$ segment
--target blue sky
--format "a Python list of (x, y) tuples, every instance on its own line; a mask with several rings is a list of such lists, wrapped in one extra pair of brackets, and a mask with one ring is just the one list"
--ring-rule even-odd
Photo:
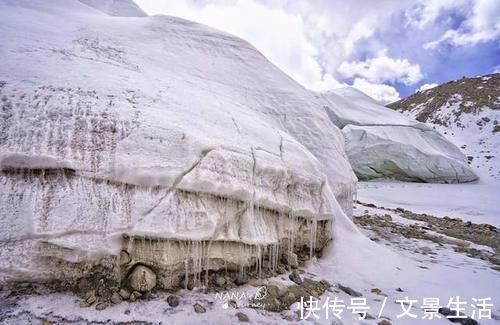
[(475, 76), (500, 70), (500, 3), (495, 0), (273, 0), (135, 0), (147, 13), (173, 15), (200, 22), (242, 37), (250, 42), (277, 66), (307, 88), (319, 91), (345, 86), (353, 86), (367, 93), (382, 103), (388, 103), (411, 94), (421, 87), (427, 87), (465, 76)]

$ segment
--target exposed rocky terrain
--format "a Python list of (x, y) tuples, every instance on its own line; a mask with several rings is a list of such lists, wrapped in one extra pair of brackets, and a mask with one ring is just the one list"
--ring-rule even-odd
[[(466, 114), (471, 114), (476, 115), (480, 112), (487, 109), (496, 110), (500, 110), (500, 100), (499, 96), (500, 88), (500, 73), (496, 73), (482, 76), (458, 79), (445, 83), (433, 88), (418, 92), (386, 106), (401, 112), (408, 112), (412, 114), (416, 120), (424, 123), (437, 124), (445, 126), (455, 125), (461, 127), (465, 127), (461, 121), (461, 117)], [(479, 119), (476, 123), (480, 123), (483, 128), (492, 132), (497, 132), (496, 126), (500, 122), (497, 120)], [(453, 106), (452, 114), (443, 115), (441, 110)]]
[[(378, 241), (383, 238), (401, 246), (405, 249), (413, 249), (401, 241), (401, 237), (431, 242), (439, 246), (449, 245), (457, 252), (463, 253), (470, 257), (490, 261), (492, 269), (500, 272), (500, 230), (491, 224), (478, 224), (456, 218), (432, 216), (424, 213), (420, 214), (402, 208), (390, 209), (358, 201), (360, 211), (364, 207), (375, 208), (377, 212), (386, 211), (392, 213), (378, 214), (370, 213), (366, 210), (354, 218), (355, 223), (375, 234), (371, 236), (372, 240)], [(423, 249), (415, 249), (414, 253), (426, 255), (437, 255), (436, 251), (427, 248)], [(391, 214), (397, 214), (399, 218), (394, 220)], [(406, 219), (406, 223), (400, 221)]]

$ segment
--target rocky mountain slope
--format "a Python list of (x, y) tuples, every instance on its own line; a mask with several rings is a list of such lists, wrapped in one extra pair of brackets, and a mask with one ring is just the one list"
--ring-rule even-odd
[(359, 179), (366, 180), (381, 178), (388, 178), (409, 181), (437, 183), (457, 183), (475, 181), (477, 177), (467, 164), (467, 160), (457, 147), (436, 131), (422, 123), (380, 105), (367, 95), (353, 88), (342, 88), (320, 94), (324, 103), (323, 107), (334, 124), (341, 128), (346, 141), (346, 152), (355, 172)]
[(500, 74), (496, 73), (478, 77), (458, 79), (412, 95), (387, 106), (417, 120), (431, 126), (442, 133), (451, 141), (461, 148), (468, 158), (470, 164), (482, 177), (500, 180), (500, 162), (499, 158), (500, 144)]
[(135, 266), (146, 265), (154, 274), (147, 275), (159, 288), (169, 288), (207, 281), (208, 271), (223, 268), (245, 277), (250, 272), (275, 272), (281, 263), (294, 264), (300, 258), (318, 253), (332, 237), (331, 223), (350, 214), (356, 179), (345, 154), (342, 133), (329, 120), (320, 103), (313, 95), (274, 66), (251, 45), (236, 37), (193, 22), (166, 16), (145, 17), (130, 1), (25, 0), (21, 1), (0, 0), (0, 168), (0, 280), (57, 280), (71, 285), (104, 278), (118, 285), (147, 272)]

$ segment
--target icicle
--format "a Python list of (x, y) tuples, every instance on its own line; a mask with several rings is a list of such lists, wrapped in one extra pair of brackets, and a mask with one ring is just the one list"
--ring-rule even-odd
[(313, 219), (310, 221), (311, 223), (309, 227), (310, 227), (310, 257), (311, 259), (314, 255), (315, 250), (316, 246), (317, 232), (317, 220), (315, 219)]
[(168, 257), (169, 241), (164, 241), (162, 242), (163, 256), (163, 260), (166, 266), (167, 264), (168, 266)]
[(189, 240), (185, 246), (183, 242), (184, 241), (179, 241), (183, 244), (184, 248), (184, 253), (185, 259), (184, 257), (185, 271), (185, 279), (184, 283), (185, 285), (185, 289), (188, 289), (189, 275)]
[(132, 236), (128, 236), (127, 252), (130, 254), (134, 253), (133, 252), (134, 238), (133, 236)]

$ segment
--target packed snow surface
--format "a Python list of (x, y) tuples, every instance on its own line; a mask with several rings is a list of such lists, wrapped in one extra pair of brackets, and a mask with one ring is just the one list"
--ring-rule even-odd
[(346, 152), (355, 172), (360, 179), (365, 180), (380, 178), (391, 178), (408, 181), (439, 183), (455, 183), (470, 182), (478, 178), (468, 165), (465, 157), (457, 147), (436, 131), (417, 121), (406, 117), (399, 113), (378, 104), (368, 96), (352, 88), (343, 88), (320, 94), (324, 101), (324, 108), (332, 121), (341, 128), (346, 140)]
[(496, 182), (483, 182), (463, 184), (430, 184), (395, 182), (379, 181), (359, 182), (357, 195), (359, 200), (390, 208), (404, 208), (417, 213), (425, 213), (437, 216), (443, 216), (456, 217), (476, 223), (487, 223), (500, 227), (500, 205), (497, 201), (500, 197), (500, 184)]

